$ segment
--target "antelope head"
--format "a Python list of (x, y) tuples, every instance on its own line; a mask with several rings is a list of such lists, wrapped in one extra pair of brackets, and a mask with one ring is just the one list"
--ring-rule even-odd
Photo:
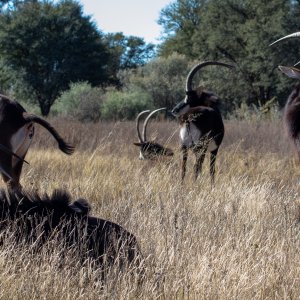
[(199, 87), (193, 90), (193, 79), (196, 73), (202, 68), (209, 65), (216, 65), (221, 66), (232, 69), (234, 66), (225, 63), (214, 61), (207, 61), (198, 64), (193, 67), (187, 76), (185, 92), (186, 94), (185, 98), (174, 107), (172, 111), (173, 114), (178, 117), (183, 115), (187, 113), (191, 108), (200, 106), (204, 106), (208, 107), (215, 108), (218, 100), (218, 98), (213, 92), (205, 90), (203, 87)]
[[(156, 113), (160, 111), (167, 109), (165, 108), (160, 108), (150, 112), (150, 110), (146, 110), (139, 113), (136, 119), (136, 126), (139, 142), (134, 142), (134, 145), (140, 147), (140, 152), (139, 159), (154, 159), (158, 157), (159, 156), (173, 156), (174, 154), (172, 150), (161, 145), (153, 141), (149, 141), (148, 142), (146, 133), (147, 127), (147, 126), (151, 117)], [(141, 117), (146, 114), (148, 114), (147, 118), (145, 120), (143, 125), (142, 134), (140, 132), (140, 123)]]

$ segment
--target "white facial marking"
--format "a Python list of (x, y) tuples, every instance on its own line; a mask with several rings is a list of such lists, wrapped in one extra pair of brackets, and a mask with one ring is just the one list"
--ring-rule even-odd
[(139, 154), (139, 159), (142, 160), (146, 159), (145, 158), (141, 150)]

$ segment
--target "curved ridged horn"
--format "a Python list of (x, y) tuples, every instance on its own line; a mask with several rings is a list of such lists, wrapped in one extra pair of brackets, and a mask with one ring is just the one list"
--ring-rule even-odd
[(186, 83), (186, 92), (188, 92), (192, 91), (192, 82), (193, 78), (197, 71), (206, 66), (211, 65), (218, 65), (223, 66), (229, 68), (236, 68), (232, 65), (220, 62), (214, 61), (207, 61), (198, 64), (193, 67), (187, 76)]
[(136, 126), (138, 138), (140, 143), (143, 143), (144, 142), (141, 135), (139, 128), (139, 125), (142, 114), (143, 115), (150, 112), (150, 110), (147, 110), (140, 112), (137, 117), (136, 120)]
[(296, 32), (291, 34), (290, 34), (283, 37), (270, 44), (269, 46), (271, 46), (282, 41), (293, 38), (299, 38), (300, 36), (300, 32)]
[(146, 131), (148, 123), (151, 117), (156, 113), (163, 110), (166, 110), (166, 107), (162, 108), (160, 108), (153, 111), (148, 115), (144, 122), (143, 129), (143, 137), (144, 141), (148, 140), (146, 138)]

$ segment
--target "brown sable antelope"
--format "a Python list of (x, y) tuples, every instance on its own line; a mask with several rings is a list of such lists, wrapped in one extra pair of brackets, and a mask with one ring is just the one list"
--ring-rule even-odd
[(14, 101), (3, 95), (0, 95), (0, 172), (9, 189), (20, 189), (21, 187), (19, 182), (23, 164), (25, 161), (24, 159), (31, 143), (34, 133), (34, 123), (37, 123), (47, 129), (51, 133), (58, 143), (59, 149), (70, 156), (74, 151), (74, 147), (66, 143), (62, 137), (58, 133), (47, 121), (33, 114), (27, 113), (23, 107), (18, 102)]
[[(160, 108), (150, 112), (150, 110), (146, 110), (139, 113), (136, 119), (136, 126), (139, 142), (134, 142), (134, 146), (135, 145), (140, 147), (140, 152), (139, 159), (143, 160), (146, 159), (150, 159), (150, 160), (158, 158), (160, 156), (173, 156), (174, 154), (172, 150), (168, 148), (166, 148), (159, 144), (153, 141), (148, 141), (147, 138), (146, 132), (149, 121), (152, 116), (160, 111), (165, 110), (167, 109), (165, 108)], [(140, 132), (140, 123), (141, 117), (146, 114), (148, 114), (148, 115), (145, 120), (143, 125), (142, 134)]]
[(180, 134), (181, 148), (183, 157), (182, 162), (182, 173), (181, 178), (184, 179), (186, 172), (186, 166), (188, 155), (188, 149), (191, 149), (194, 153), (196, 157), (196, 161), (194, 167), (194, 176), (196, 180), (201, 170), (207, 149), (211, 153), (210, 162), (210, 172), (212, 185), (214, 183), (215, 171), (215, 163), (218, 151), (224, 136), (224, 124), (219, 110), (217, 106), (219, 99), (217, 95), (200, 87), (193, 89), (192, 81), (196, 73), (201, 69), (207, 66), (212, 65), (221, 66), (232, 69), (234, 66), (225, 63), (214, 61), (205, 61), (194, 66), (189, 73), (186, 80), (186, 95), (184, 99), (173, 108), (172, 113), (179, 119), (180, 125)]
[[(288, 98), (284, 108), (283, 120), (287, 131), (288, 135), (293, 142), (295, 147), (300, 161), (300, 83), (297, 83)], [(280, 71), (289, 77), (300, 80), (300, 69), (293, 67), (279, 66)], [(300, 38), (300, 32), (296, 32), (285, 36), (272, 43), (271, 45), (293, 38)]]
[(45, 195), (32, 194), (21, 191), (16, 192), (0, 189), (0, 231), (9, 230), (17, 243), (25, 243), (33, 246), (35, 251), (40, 250), (42, 246), (52, 238), (58, 238), (59, 243), (59, 247), (65, 246), (66, 250), (70, 248), (74, 249), (82, 262), (89, 258), (93, 259), (97, 266), (107, 266), (117, 263), (121, 267), (134, 263), (139, 263), (138, 259), (141, 258), (140, 250), (136, 237), (131, 233), (121, 226), (110, 221), (96, 217), (90, 215), (90, 204), (84, 199), (79, 199), (72, 202), (71, 197), (67, 191), (61, 190), (55, 190), (51, 196)]

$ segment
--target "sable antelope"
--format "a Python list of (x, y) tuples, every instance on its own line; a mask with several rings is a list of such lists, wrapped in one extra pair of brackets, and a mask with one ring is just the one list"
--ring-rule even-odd
[(221, 66), (229, 68), (234, 68), (233, 66), (228, 64), (214, 61), (207, 61), (198, 64), (193, 67), (189, 73), (186, 80), (186, 97), (172, 109), (172, 113), (180, 120), (180, 134), (181, 148), (183, 156), (182, 163), (182, 180), (184, 179), (186, 172), (186, 166), (188, 155), (188, 149), (192, 149), (196, 157), (196, 161), (194, 167), (194, 176), (196, 180), (201, 171), (206, 152), (207, 150), (211, 152), (210, 167), (211, 182), (214, 183), (215, 171), (215, 163), (218, 151), (223, 139), (224, 133), (224, 126), (222, 118), (217, 106), (217, 103), (219, 99), (213, 92), (205, 90), (203, 87), (199, 87), (193, 90), (192, 81), (196, 73), (202, 68), (206, 66), (213, 65)]
[(127, 265), (134, 262), (138, 263), (139, 251), (139, 246), (135, 236), (119, 225), (110, 221), (91, 216), (89, 214), (91, 208), (87, 200), (81, 199), (71, 202), (71, 196), (65, 190), (55, 190), (51, 196), (26, 193), (22, 191), (15, 193), (12, 190), (7, 193), (4, 189), (0, 189), (0, 231), (9, 230), (17, 243), (27, 243), (35, 246), (34, 250), (38, 251), (53, 235), (58, 238), (58, 241), (68, 249), (70, 247), (75, 248), (83, 262), (88, 258), (92, 258), (98, 266), (110, 265), (117, 261), (121, 266)]
[[(300, 83), (297, 83), (293, 90), (289, 96), (284, 108), (284, 113), (283, 118), (284, 122), (288, 135), (293, 142), (295, 147), (300, 161)], [(300, 69), (293, 67), (279, 66), (278, 68), (286, 75), (291, 78), (300, 80)], [(293, 38), (300, 38), (300, 32), (296, 32), (285, 36), (275, 41), (271, 45)]]
[(25, 161), (24, 159), (31, 143), (34, 133), (34, 123), (37, 123), (47, 129), (51, 133), (58, 143), (59, 149), (70, 156), (74, 151), (74, 147), (66, 143), (62, 137), (58, 133), (48, 122), (33, 114), (27, 113), (23, 107), (18, 102), (14, 101), (3, 95), (0, 95), (0, 172), (3, 179), (9, 188), (14, 189), (20, 189), (21, 187), (19, 182), (23, 164)]
[[(139, 113), (136, 119), (136, 125), (137, 133), (139, 141), (138, 143), (136, 142), (133, 144), (140, 147), (140, 152), (139, 159), (154, 159), (158, 157), (159, 156), (173, 156), (174, 153), (171, 149), (163, 147), (163, 146), (153, 141), (147, 141), (146, 130), (147, 130), (147, 126), (151, 117), (156, 113), (160, 111), (167, 109), (165, 108), (160, 108), (155, 110), (150, 113), (150, 110), (146, 110)], [(141, 118), (144, 114), (148, 114), (148, 115), (144, 122), (142, 131), (142, 135), (141, 136), (140, 129), (140, 122)]]

